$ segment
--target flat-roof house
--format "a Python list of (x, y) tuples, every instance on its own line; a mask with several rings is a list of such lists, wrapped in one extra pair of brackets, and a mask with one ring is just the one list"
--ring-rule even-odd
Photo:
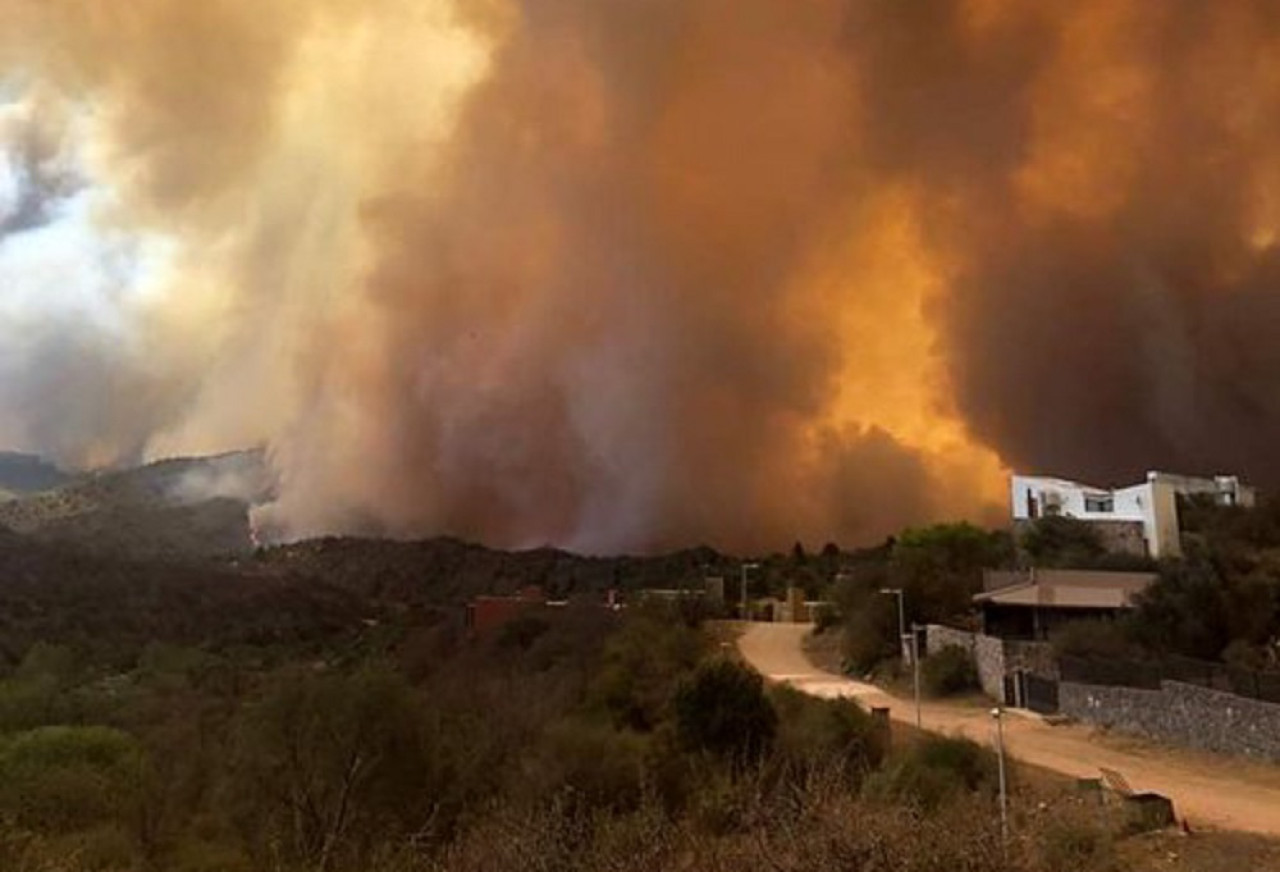
[(1054, 628), (1069, 621), (1112, 617), (1122, 610), (1133, 607), (1135, 596), (1156, 580), (1156, 573), (1050, 569), (1033, 569), (1020, 571), (988, 571), (984, 576), (984, 591), (974, 596), (974, 602), (982, 609), (983, 633), (1007, 639), (1045, 640)]
[(1257, 496), (1254, 489), (1241, 483), (1238, 477), (1224, 475), (1206, 479), (1152, 471), (1148, 473), (1146, 481), (1132, 486), (1110, 489), (1052, 477), (1017, 475), (1011, 476), (1011, 508), (1015, 526), (1048, 516), (1070, 517), (1095, 525), (1109, 549), (1154, 557), (1175, 557), (1181, 555), (1180, 526), (1178, 512), (1178, 496), (1207, 495), (1222, 505), (1253, 505)]

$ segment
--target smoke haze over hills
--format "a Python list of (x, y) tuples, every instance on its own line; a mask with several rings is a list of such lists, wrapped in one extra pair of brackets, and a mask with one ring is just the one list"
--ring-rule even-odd
[(317, 0), (313, 2), (0, 0), (0, 435), (0, 445), (45, 451), (73, 466), (269, 444), (280, 495), (259, 520), (285, 536), (325, 532), (450, 533), (510, 547), (549, 543), (588, 550), (652, 549), (705, 541), (727, 549), (873, 539), (910, 522), (999, 513), (1008, 467), (1107, 481), (1155, 468), (1237, 471), (1264, 484), (1280, 484), (1280, 234), (1280, 13), (1266, 0), (1177, 4), (1092, 0), (1062, 6), (998, 0), (655, 0), (643, 4), (594, 0)]

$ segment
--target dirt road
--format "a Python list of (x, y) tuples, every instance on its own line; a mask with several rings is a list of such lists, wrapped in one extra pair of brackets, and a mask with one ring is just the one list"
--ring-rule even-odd
[[(1136, 791), (1155, 791), (1173, 798), (1178, 816), (1187, 818), (1192, 825), (1251, 832), (1280, 837), (1280, 767), (1236, 758), (1179, 750), (1102, 734), (1082, 725), (1051, 725), (1034, 715), (1008, 711), (1005, 720), (1005, 746), (1013, 756), (1032, 764), (1075, 777), (1098, 777), (1100, 766), (1121, 772)], [(737, 643), (745, 659), (770, 680), (786, 681), (811, 694), (826, 697), (855, 697), (867, 706), (888, 706), (893, 719), (914, 723), (914, 701), (892, 697), (876, 687), (822, 671), (811, 663), (801, 647), (810, 625), (753, 623), (746, 626)], [(982, 742), (991, 741), (994, 723), (987, 708), (927, 701), (922, 706), (922, 726), (931, 731), (960, 734)]]

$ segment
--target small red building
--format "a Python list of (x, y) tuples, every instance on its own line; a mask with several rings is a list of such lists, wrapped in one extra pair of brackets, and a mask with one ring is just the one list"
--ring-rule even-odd
[(539, 586), (530, 586), (519, 590), (514, 596), (499, 596), (483, 595), (475, 597), (466, 607), (466, 628), (473, 637), (485, 636), (531, 609), (546, 606), (548, 601), (544, 591)]

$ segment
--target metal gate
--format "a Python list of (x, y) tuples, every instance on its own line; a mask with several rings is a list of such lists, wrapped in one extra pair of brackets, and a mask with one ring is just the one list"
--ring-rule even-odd
[(1057, 681), (1025, 672), (1020, 674), (1023, 705), (1032, 711), (1042, 714), (1053, 714), (1059, 711), (1059, 686)]

